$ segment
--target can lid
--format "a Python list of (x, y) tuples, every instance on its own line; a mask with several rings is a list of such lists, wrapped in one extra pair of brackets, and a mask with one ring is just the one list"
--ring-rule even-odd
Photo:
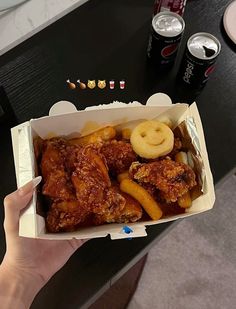
[(221, 49), (221, 45), (218, 39), (212, 35), (208, 33), (202, 32), (194, 34), (190, 37), (187, 43), (187, 46), (190, 53), (197, 58), (200, 59), (204, 60), (213, 59), (219, 54)]
[(166, 11), (167, 12), (161, 12), (157, 14), (153, 17), (152, 24), (152, 26), (156, 33), (160, 34), (161, 36), (168, 37), (173, 37), (177, 36), (183, 32), (185, 25), (184, 21), (182, 17), (175, 13)]

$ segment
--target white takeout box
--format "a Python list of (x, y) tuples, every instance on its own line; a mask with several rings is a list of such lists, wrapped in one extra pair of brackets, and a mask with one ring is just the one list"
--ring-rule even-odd
[(122, 124), (126, 127), (125, 123), (129, 122), (129, 126), (135, 126), (140, 120), (149, 119), (163, 119), (167, 116), (177, 125), (189, 116), (194, 118), (199, 138), (199, 145), (205, 169), (205, 177), (203, 185), (203, 195), (194, 200), (191, 207), (183, 214), (173, 216), (155, 221), (150, 221), (131, 223), (127, 224), (132, 230), (131, 234), (126, 234), (123, 228), (126, 224), (107, 224), (99, 226), (84, 227), (74, 232), (62, 233), (48, 233), (45, 228), (45, 219), (40, 214), (36, 207), (37, 193), (34, 193), (32, 200), (28, 205), (27, 209), (23, 210), (20, 218), (19, 231), (20, 236), (45, 239), (67, 239), (76, 238), (80, 239), (104, 237), (110, 234), (111, 239), (116, 239), (146, 236), (146, 226), (175, 220), (203, 212), (212, 208), (215, 200), (214, 188), (212, 175), (210, 169), (201, 120), (195, 103), (189, 106), (181, 103), (172, 105), (169, 97), (163, 94), (154, 94), (147, 102), (146, 106), (137, 102), (126, 104), (117, 102), (112, 104), (89, 108), (88, 110), (78, 111), (72, 103), (62, 101), (52, 106), (49, 116), (34, 119), (12, 128), (12, 139), (15, 167), (17, 182), (17, 186), (20, 187), (32, 179), (37, 176), (37, 165), (35, 160), (33, 144), (33, 137), (38, 136), (45, 138), (52, 136), (74, 135), (79, 132), (85, 135), (91, 132), (107, 125), (118, 125)]

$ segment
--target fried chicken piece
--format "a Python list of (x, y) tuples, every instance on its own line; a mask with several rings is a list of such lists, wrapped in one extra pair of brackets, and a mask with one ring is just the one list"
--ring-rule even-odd
[(94, 150), (94, 149), (88, 146), (82, 149), (79, 153), (75, 165), (75, 169), (71, 177), (72, 182), (76, 192), (76, 196), (79, 201), (83, 204), (92, 212), (99, 212), (103, 207), (107, 189), (111, 186), (110, 178), (109, 177), (107, 168), (101, 156), (98, 155)]
[(47, 178), (58, 166), (61, 169), (62, 166), (64, 169), (64, 157), (63, 152), (66, 146), (66, 140), (65, 140), (61, 138), (53, 138), (51, 139), (42, 141), (42, 147), (41, 145), (42, 153), (41, 168), (42, 170), (43, 178)]
[(74, 230), (83, 224), (89, 217), (95, 213), (106, 217), (110, 214), (119, 214), (125, 206), (125, 199), (117, 191), (112, 188), (108, 173), (108, 169), (105, 163), (105, 158), (99, 152), (99, 147), (90, 146), (79, 148), (74, 145), (69, 145), (64, 141), (52, 140), (46, 143), (41, 165), (43, 176), (46, 181), (43, 188), (43, 194), (49, 196), (52, 203), (47, 214), (47, 227), (50, 232), (70, 231)]
[(141, 218), (142, 216), (142, 208), (138, 201), (137, 201), (127, 194), (120, 191), (119, 186), (115, 186), (110, 189), (112, 191), (113, 195), (113, 196), (117, 196), (115, 200), (113, 198), (113, 204), (108, 198), (108, 203), (111, 205), (109, 209), (109, 211), (107, 211), (103, 214), (96, 214), (94, 217), (94, 223), (98, 225), (100, 224), (107, 223), (122, 223), (135, 222)]
[(59, 202), (54, 202), (51, 206), (47, 214), (46, 221), (47, 230), (50, 232), (63, 232), (74, 231), (85, 220), (88, 215), (88, 211), (77, 201), (61, 201)]
[(62, 150), (62, 154), (64, 159), (64, 163), (66, 171), (71, 175), (75, 169), (75, 164), (82, 148), (80, 146), (76, 145), (66, 145), (65, 149)]
[(158, 200), (159, 192), (159, 191), (156, 187), (156, 186), (150, 183), (143, 182), (142, 185), (142, 187), (155, 199), (153, 200)]
[[(50, 198), (51, 205), (47, 214), (46, 221), (47, 228), (49, 232), (69, 231), (73, 230), (77, 225), (84, 221), (88, 211), (80, 205), (76, 198), (70, 178), (70, 173), (66, 170), (65, 162), (69, 162), (73, 152), (71, 148), (68, 148), (67, 141), (60, 138), (54, 138), (43, 142), (42, 152), (41, 169), (44, 183), (42, 193)], [(78, 149), (73, 146), (75, 153)]]
[(196, 185), (195, 174), (193, 170), (187, 165), (183, 163), (179, 163), (174, 161), (170, 159), (164, 159), (159, 161), (145, 164), (141, 164), (137, 162), (133, 163), (130, 169), (130, 173), (132, 177), (140, 183), (149, 183), (153, 185), (158, 189), (159, 189), (162, 196), (166, 202), (175, 202), (178, 198), (184, 194), (189, 190)]
[(96, 214), (103, 216), (105, 218), (109, 218), (112, 216), (116, 216), (124, 209), (126, 201), (125, 199), (120, 193), (116, 186), (113, 186), (107, 190), (105, 194), (105, 197), (103, 203), (103, 207), (96, 212)]
[(53, 139), (54, 140), (49, 140), (45, 143), (41, 163), (41, 169), (44, 183), (42, 193), (47, 196), (51, 198), (55, 198), (63, 200), (74, 200), (75, 198), (69, 176), (65, 169), (63, 156), (61, 152), (62, 142), (61, 140), (57, 140)]
[[(80, 226), (95, 216), (97, 223), (110, 222), (132, 222), (138, 220), (142, 215), (142, 210), (140, 205), (130, 197), (125, 197), (120, 191), (118, 186), (111, 186), (111, 182), (108, 173), (108, 168), (106, 164), (106, 159), (101, 152), (102, 145), (98, 143), (83, 147), (71, 144), (64, 139), (58, 139), (54, 138), (44, 142), (42, 153), (41, 168), (44, 182), (43, 189), (43, 194), (50, 198), (50, 203), (49, 210), (47, 214), (46, 221), (47, 228), (49, 232), (63, 232), (76, 230)], [(127, 143), (124, 143), (125, 149), (127, 149)], [(126, 170), (125, 158), (123, 163)], [(127, 167), (132, 163), (130, 162)]]
[(100, 151), (104, 156), (106, 160), (111, 175), (115, 176), (129, 169), (131, 163), (137, 160), (137, 156), (133, 150), (131, 144), (124, 141), (121, 141), (113, 140), (103, 144)]

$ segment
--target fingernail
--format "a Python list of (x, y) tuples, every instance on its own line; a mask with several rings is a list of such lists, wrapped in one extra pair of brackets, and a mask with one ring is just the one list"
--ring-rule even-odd
[(36, 188), (41, 181), (42, 180), (42, 176), (39, 176), (37, 177), (32, 180), (33, 186), (33, 188)]
[(23, 196), (30, 193), (31, 192), (32, 194), (33, 189), (37, 187), (37, 185), (41, 182), (42, 178), (43, 177), (39, 176), (33, 179), (32, 180), (22, 187), (18, 189), (18, 194), (21, 196)]

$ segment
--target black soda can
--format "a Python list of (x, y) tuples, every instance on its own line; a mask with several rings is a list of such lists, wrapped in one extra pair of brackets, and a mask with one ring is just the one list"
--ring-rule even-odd
[(177, 77), (177, 81), (181, 83), (185, 88), (193, 91), (200, 92), (205, 85), (208, 79), (210, 74), (214, 71), (216, 59), (219, 54), (221, 49), (221, 45), (218, 39), (209, 33), (201, 32), (193, 35), (188, 39), (186, 49), (180, 67)]
[(152, 20), (152, 24), (147, 51), (147, 56), (150, 61), (155, 65), (163, 68), (171, 66), (174, 63), (179, 45), (185, 26), (183, 18), (177, 14), (172, 12), (164, 11), (166, 12), (161, 12), (154, 16)]

